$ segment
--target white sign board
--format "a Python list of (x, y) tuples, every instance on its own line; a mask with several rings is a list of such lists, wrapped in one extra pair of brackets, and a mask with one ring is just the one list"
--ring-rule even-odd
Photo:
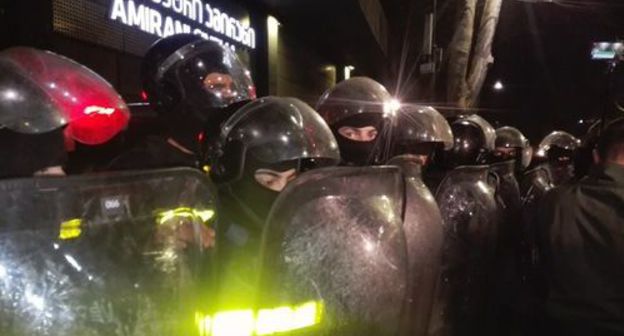
[(255, 30), (251, 27), (249, 22), (244, 22), (232, 17), (218, 8), (199, 0), (147, 0), (141, 3), (130, 0), (114, 0), (109, 15), (110, 19), (141, 30), (147, 33), (161, 37), (167, 37), (175, 34), (186, 33), (194, 34), (230, 46), (240, 45), (252, 49), (256, 48), (256, 37)]

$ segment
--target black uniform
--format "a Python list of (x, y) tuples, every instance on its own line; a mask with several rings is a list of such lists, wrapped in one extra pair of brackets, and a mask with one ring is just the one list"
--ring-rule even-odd
[(218, 143), (219, 151), (213, 163), (210, 174), (219, 189), (219, 208), (222, 215), (219, 220), (217, 232), (218, 256), (220, 264), (220, 277), (225, 285), (220, 294), (224, 303), (237, 302), (236, 298), (244, 299), (252, 294), (255, 287), (263, 229), (272, 205), (279, 193), (260, 184), (254, 176), (259, 169), (269, 169), (280, 172), (294, 169), (299, 172), (317, 165), (336, 165), (340, 159), (338, 146), (329, 128), (315, 110), (297, 99), (291, 98), (265, 97), (251, 102), (240, 109), (224, 124)]
[(574, 184), (562, 186), (548, 193), (541, 204), (538, 218), (539, 238), (538, 244), (542, 261), (544, 275), (547, 280), (548, 290), (545, 299), (545, 309), (550, 328), (547, 332), (551, 335), (624, 335), (624, 234), (624, 167), (616, 165), (606, 165), (591, 169), (589, 176)]
[(110, 170), (120, 170), (147, 169), (166, 168), (181, 167), (200, 168), (200, 163), (196, 155), (186, 153), (175, 147), (162, 137), (150, 136), (143, 141), (142, 143), (123, 154), (112, 161), (108, 168)]

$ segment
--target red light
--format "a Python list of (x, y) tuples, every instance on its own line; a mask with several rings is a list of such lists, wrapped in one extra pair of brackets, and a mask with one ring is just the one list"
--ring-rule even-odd
[(256, 87), (252, 85), (251, 84), (248, 88), (249, 97), (252, 99), (256, 99), (257, 98)]
[(142, 100), (144, 101), (148, 101), (148, 95), (146, 91), (141, 91), (140, 95)]
[(18, 47), (2, 52), (10, 59), (23, 69), (48, 95), (58, 109), (62, 111), (63, 117), (68, 124), (66, 131), (66, 135), (81, 143), (89, 145), (97, 145), (107, 142), (124, 129), (128, 123), (130, 116), (129, 109), (123, 100), (115, 90), (105, 79), (86, 67), (62, 56), (52, 53), (29, 48)]

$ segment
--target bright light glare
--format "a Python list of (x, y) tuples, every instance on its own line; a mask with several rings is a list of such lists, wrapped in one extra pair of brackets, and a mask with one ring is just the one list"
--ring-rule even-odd
[(346, 80), (351, 78), (351, 72), (356, 69), (355, 68), (354, 66), (349, 65), (344, 67), (344, 79)]
[(224, 312), (216, 314), (214, 318), (214, 322), (212, 332), (212, 336), (251, 336), (253, 332), (254, 320), (253, 312), (250, 310), (243, 310), (241, 311), (236, 311)]
[(6, 268), (2, 265), (0, 263), (0, 279), (5, 278), (7, 275), (8, 274)]
[(16, 91), (9, 89), (4, 91), (3, 95), (6, 100), (17, 100), (18, 98), (18, 94)]
[(39, 310), (43, 310), (45, 306), (45, 302), (43, 298), (39, 296), (34, 294), (29, 290), (28, 289), (25, 293), (25, 298), (26, 302), (27, 302), (35, 308)]
[(195, 318), (201, 336), (236, 336), (269, 335), (293, 331), (314, 326), (321, 321), (323, 307), (322, 303), (311, 301), (295, 307), (283, 306), (270, 309), (261, 309), (255, 315), (253, 309), (219, 312), (211, 316), (206, 316), (200, 313), (196, 313)]
[(65, 256), (64, 254), (65, 259), (79, 272), (81, 272), (82, 268), (76, 260), (70, 255), (66, 254)]
[(86, 106), (84, 110), (84, 114), (87, 115), (94, 114), (107, 115), (111, 115), (115, 112), (115, 108), (108, 108), (97, 106)]
[(505, 88), (504, 87), (503, 83), (499, 80), (500, 81), (496, 81), (493, 87), (495, 91), (501, 91)]
[(384, 104), (384, 114), (394, 116), (400, 110), (401, 106), (401, 105), (400, 101), (396, 99), (392, 99)]

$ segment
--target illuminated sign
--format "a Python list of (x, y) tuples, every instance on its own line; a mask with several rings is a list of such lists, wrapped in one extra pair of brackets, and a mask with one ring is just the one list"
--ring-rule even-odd
[[(186, 33), (195, 34), (222, 44), (232, 46), (236, 44), (255, 49), (256, 45), (255, 30), (250, 27), (249, 21), (244, 22), (232, 17), (218, 8), (209, 5), (201, 0), (145, 0), (143, 4), (133, 0), (114, 0), (109, 15), (110, 19), (138, 29), (144, 32), (161, 37), (167, 37), (175, 34)], [(176, 17), (185, 19), (179, 21)]]

